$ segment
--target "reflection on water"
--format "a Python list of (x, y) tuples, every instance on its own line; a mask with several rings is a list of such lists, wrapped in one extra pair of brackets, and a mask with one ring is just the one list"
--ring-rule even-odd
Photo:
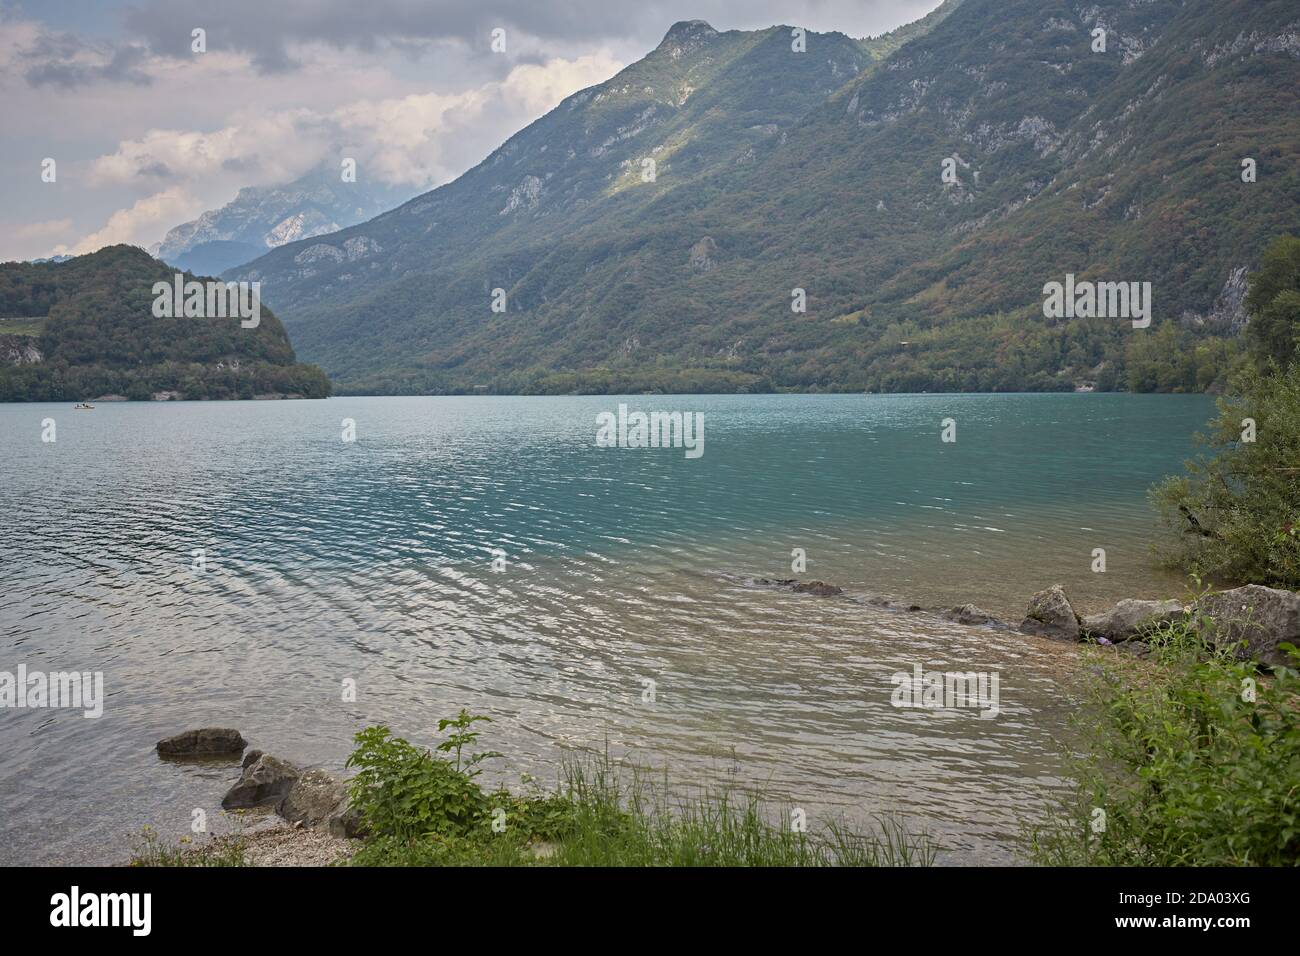
[[(928, 605), (971, 602), (1015, 620), (1033, 590), (1059, 580), (1089, 612), (1118, 597), (1179, 594), (1148, 566), (1146, 486), (1179, 466), (1211, 404), (1200, 396), (650, 396), (625, 399), (634, 409), (704, 412), (706, 454), (690, 461), (679, 450), (595, 448), (595, 417), (618, 398), (337, 399), (326, 402), (105, 405), (74, 418), (69, 406), (0, 405), (0, 669), (103, 670), (108, 698), (102, 720), (51, 710), (0, 710), (0, 862), (106, 862), (123, 859), (133, 830), (148, 822), (182, 834), (195, 806), (214, 810), (234, 768), (162, 764), (151, 751), (157, 738), (200, 724), (237, 725), (256, 747), (339, 771), (354, 731), (382, 720), (409, 737), (430, 740), (437, 720), (464, 707), (494, 716), (485, 742), (508, 755), (507, 781), (524, 771), (552, 780), (562, 747), (609, 747), (691, 784), (722, 776), (761, 783), (819, 818), (896, 810), (940, 837), (951, 862), (1010, 860), (1020, 823), (1058, 782), (1074, 648), (866, 605), (867, 597), (887, 593)], [(919, 662), (932, 669), (1000, 673), (1002, 715), (894, 709), (890, 676)], [(845, 586), (845, 597), (822, 598), (744, 587), (744, 576), (789, 577), (791, 549), (806, 549), (809, 576)], [(40, 420), (57, 418), (58, 443), (40, 443)], [(957, 443), (938, 440), (943, 417), (957, 420)], [(1107, 574), (1089, 571), (1095, 547), (1107, 549)], [(340, 441), (342, 418), (356, 419), (357, 442)], [(357, 680), (357, 702), (341, 702), (343, 679)], [(641, 702), (644, 678), (656, 681), (655, 704)], [(505, 571), (492, 572), (493, 549), (505, 551)]]

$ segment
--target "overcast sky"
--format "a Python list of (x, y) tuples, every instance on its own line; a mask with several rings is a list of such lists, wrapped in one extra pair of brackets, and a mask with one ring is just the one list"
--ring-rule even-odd
[[(366, 174), (416, 191), (445, 183), (476, 163), (517, 130), (581, 88), (603, 81), (656, 46), (674, 21), (704, 18), (719, 30), (760, 28), (783, 23), (858, 37), (876, 35), (923, 16), (940, 0), (350, 0), (0, 0), (0, 261), (66, 252), (85, 253), (118, 241), (150, 246), (172, 227), (231, 200), (240, 187), (289, 182), (342, 146)], [(55, 158), (57, 182), (41, 182), (42, 159)], [(505, 29), (506, 52), (494, 53), (490, 47), (493, 29)], [(192, 30), (205, 29), (207, 52), (191, 52)]]

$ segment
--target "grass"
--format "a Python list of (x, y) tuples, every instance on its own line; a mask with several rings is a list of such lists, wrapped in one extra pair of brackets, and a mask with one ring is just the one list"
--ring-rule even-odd
[(30, 318), (0, 318), (0, 335), (10, 334), (16, 335), (39, 336), (46, 321), (44, 317), (34, 317)]
[(151, 826), (145, 826), (135, 847), (128, 865), (132, 867), (240, 867), (246, 865), (243, 840), (239, 838), (213, 845), (211, 849), (201, 849), (193, 845), (187, 836), (176, 845), (165, 844)]
[[(880, 816), (871, 832), (858, 832), (836, 820), (803, 829), (801, 810), (732, 784), (697, 790), (685, 796), (671, 796), (666, 775), (657, 779), (630, 761), (615, 761), (606, 753), (564, 760), (561, 781), (554, 790), (546, 790), (526, 776), (521, 794), (501, 788), (486, 793), (476, 782), (480, 754), (464, 759), (454, 744), (473, 742), (469, 716), (463, 713), (451, 738), (454, 760), (416, 747), (380, 726), (360, 732), (350, 765), (362, 768), (351, 782), (353, 804), (360, 810), (370, 834), (344, 865), (410, 867), (439, 866), (511, 867), (532, 866), (589, 867), (719, 867), (930, 866), (938, 850), (925, 834), (912, 835), (898, 817)], [(164, 844), (153, 829), (145, 826), (129, 865), (142, 867), (247, 866), (244, 841), (240, 837), (199, 847), (186, 838), (177, 845)]]
[(520, 796), (503, 789), (484, 794), (469, 771), (391, 735), (387, 728), (371, 728), (357, 735), (358, 749), (350, 762), (365, 769), (353, 781), (353, 800), (372, 833), (349, 863), (354, 866), (485, 866), (714, 867), (927, 866), (933, 864), (937, 849), (925, 835), (912, 835), (897, 818), (879, 817), (876, 829), (860, 833), (838, 821), (805, 829), (801, 810), (731, 785), (698, 790), (687, 796), (671, 796), (666, 778), (660, 783), (632, 763), (613, 761), (608, 754), (564, 761), (562, 783), (550, 793), (533, 786)]
[(819, 831), (801, 831), (791, 824), (796, 808), (766, 799), (762, 794), (729, 786), (707, 789), (679, 798), (669, 797), (666, 779), (661, 787), (653, 784), (635, 767), (620, 767), (605, 757), (593, 763), (567, 765), (563, 794), (573, 807), (572, 818), (548, 862), (563, 866), (766, 866), (770, 867), (931, 865), (936, 850), (925, 837), (911, 837), (898, 819), (880, 818), (878, 832), (858, 833), (839, 822), (831, 822)]

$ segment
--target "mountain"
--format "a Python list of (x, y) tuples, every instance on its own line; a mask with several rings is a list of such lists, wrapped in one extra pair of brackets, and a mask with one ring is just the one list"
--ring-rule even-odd
[[(491, 289), (512, 286), (566, 236), (639, 231), (656, 198), (707, 179), (720, 170), (738, 172), (754, 161), (755, 150), (873, 62), (863, 45), (842, 34), (808, 34), (809, 54), (793, 54), (790, 28), (719, 32), (699, 20), (675, 24), (655, 51), (602, 84), (577, 93), (519, 133), (462, 177), (371, 221), (316, 241), (289, 244), (226, 276), (268, 280), (263, 289), (300, 315), (299, 329), (317, 351), (353, 377), (438, 351), (462, 319), (488, 318)], [(541, 304), (550, 293), (511, 295), (510, 316)], [(574, 259), (550, 283), (578, 278), (591, 263)], [(342, 343), (351, 334), (365, 340), (352, 361)], [(646, 160), (654, 161), (654, 182), (645, 182)], [(602, 239), (596, 257), (611, 255), (609, 240)]]
[(300, 178), (284, 186), (242, 188), (235, 199), (218, 209), (205, 212), (197, 219), (169, 230), (155, 255), (178, 268), (214, 275), (246, 262), (282, 244), (335, 231), (373, 217), (409, 197), (410, 190), (365, 182), (362, 176), (355, 182), (343, 182), (340, 165), (323, 162)]
[(280, 321), (263, 306), (256, 326), (244, 327), (239, 318), (155, 318), (153, 284), (174, 282), (175, 271), (138, 248), (119, 244), (57, 264), (0, 263), (0, 401), (70, 401), (116, 395), (134, 399), (181, 398), (326, 397), (331, 385), (319, 368), (298, 363)]
[[(847, 389), (970, 390), (1101, 388), (1206, 388), (1222, 376), (1233, 353), (1245, 276), (1270, 238), (1295, 228), (1300, 210), (1300, 18), (1289, 0), (964, 0), (889, 38), (859, 42), (837, 34), (809, 34), (805, 54), (791, 51), (791, 28), (721, 33), (699, 20), (675, 24), (656, 50), (606, 83), (573, 95), (459, 179), (364, 224), (280, 248), (227, 275), (260, 279), (304, 354), (322, 363), (345, 392)], [(1043, 286), (1070, 273), (1082, 280), (1152, 283), (1153, 322), (1140, 331), (1123, 319), (1045, 319)], [(1241, 161), (1249, 156), (1258, 165), (1258, 182), (1242, 182)], [(796, 288), (806, 291), (807, 313), (790, 309)], [(491, 311), (493, 289), (505, 290), (506, 312)], [(645, 158), (656, 160), (653, 182), (640, 175)], [(1096, 29), (1105, 30), (1106, 51), (1092, 51)]]
[(232, 240), (212, 240), (199, 243), (169, 260), (169, 264), (180, 270), (202, 275), (217, 275), (228, 269), (253, 260), (265, 252), (265, 246)]

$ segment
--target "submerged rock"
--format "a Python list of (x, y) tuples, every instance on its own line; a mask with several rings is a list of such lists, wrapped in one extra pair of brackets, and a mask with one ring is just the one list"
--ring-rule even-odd
[(1002, 624), (1003, 622), (973, 604), (968, 603), (940, 611), (940, 615), (947, 619), (963, 625), (979, 625)]
[(794, 593), (806, 593), (818, 596), (832, 596), (844, 593), (841, 587), (817, 580), (818, 581), (804, 582), (796, 584), (792, 589)]
[(231, 728), (201, 728), (187, 731), (159, 741), (156, 745), (157, 752), (162, 756), (177, 757), (232, 755), (241, 753), (247, 745), (239, 731)]
[(1080, 626), (1079, 619), (1061, 585), (1057, 584), (1035, 594), (1031, 599), (1025, 617), (1019, 629), (1023, 633), (1067, 641), (1078, 641), (1080, 637)]
[(806, 582), (801, 582), (796, 579), (774, 579), (758, 578), (753, 582), (756, 586), (780, 588), (796, 593), (806, 593), (818, 596), (833, 596), (843, 593), (843, 589), (838, 586), (817, 580)]
[(1300, 648), (1300, 593), (1257, 585), (1247, 585), (1242, 587), (1204, 596), (1196, 606), (1203, 636), (1219, 645), (1245, 643), (1237, 652), (1242, 659), (1249, 658), (1273, 667), (1289, 664), (1288, 658), (1278, 645), (1288, 642)]
[(1163, 624), (1173, 623), (1183, 618), (1186, 610), (1178, 600), (1160, 601), (1125, 599), (1106, 612), (1085, 617), (1082, 622), (1081, 629), (1084, 635), (1117, 643), (1128, 641), (1141, 636), (1145, 630)]
[(295, 765), (267, 754), (262, 754), (253, 762), (244, 768), (240, 780), (226, 793), (221, 806), (225, 809), (251, 808), (279, 801), (287, 795), (302, 775), (302, 771)]
[(866, 603), (872, 606), (900, 612), (919, 612), (927, 610), (923, 606), (913, 603), (904, 603), (886, 597), (878, 596), (867, 599)]

